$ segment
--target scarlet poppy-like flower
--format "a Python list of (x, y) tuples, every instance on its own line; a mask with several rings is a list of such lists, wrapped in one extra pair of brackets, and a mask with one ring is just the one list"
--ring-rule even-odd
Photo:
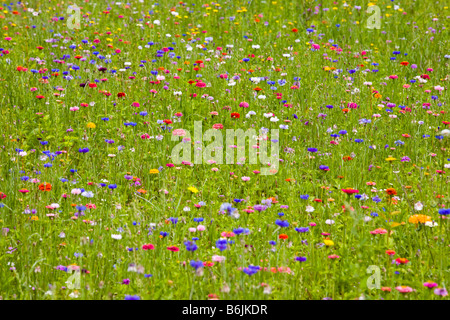
[(207, 261), (203, 262), (203, 265), (206, 267), (210, 267), (214, 266), (214, 263), (210, 261)]
[(392, 195), (397, 195), (397, 191), (393, 188), (388, 188), (387, 190), (386, 188), (386, 193), (389, 195), (394, 196)]
[(402, 66), (408, 66), (409, 64), (409, 62), (404, 61), (400, 63)]
[(291, 30), (291, 31), (295, 33), (298, 32), (298, 29), (294, 28)]
[(216, 294), (208, 294), (208, 300), (219, 300), (219, 296)]
[(39, 190), (44, 191), (51, 191), (52, 187), (52, 185), (48, 183), (44, 183), (39, 185)]
[(173, 122), (169, 119), (165, 119), (163, 122), (167, 124), (172, 124)]
[(388, 250), (387, 249), (386, 254), (391, 255), (389, 256), (395, 255), (395, 251), (393, 250)]
[(240, 114), (235, 112), (234, 112), (232, 113), (231, 114), (231, 118), (236, 119), (240, 118)]
[(348, 161), (353, 160), (353, 158), (349, 156), (345, 156), (342, 158), (344, 161)]
[(121, 92), (120, 92), (117, 94), (118, 98), (124, 97), (127, 95), (125, 93)]
[(0, 191), (0, 199), (2, 199), (6, 198), (6, 194)]
[(36, 98), (39, 99), (43, 99), (46, 98), (42, 95), (37, 95)]
[(284, 240), (288, 239), (288, 235), (284, 234), (280, 234), (279, 237), (279, 239), (283, 239)]
[(396, 264), (406, 264), (410, 261), (405, 258), (398, 258), (394, 260)]
[(171, 247), (167, 247), (167, 250), (169, 250), (173, 252), (178, 252), (180, 249), (178, 247), (174, 246), (169, 246)]

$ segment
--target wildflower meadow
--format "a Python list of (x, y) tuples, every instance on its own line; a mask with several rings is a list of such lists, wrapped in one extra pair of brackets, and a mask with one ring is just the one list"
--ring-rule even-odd
[(0, 232), (0, 300), (447, 300), (450, 275), (450, 196), (449, 38), (450, 5), (447, 1), (381, 0), (223, 1), (219, 2), (126, 0), (31, 0), (0, 3)]

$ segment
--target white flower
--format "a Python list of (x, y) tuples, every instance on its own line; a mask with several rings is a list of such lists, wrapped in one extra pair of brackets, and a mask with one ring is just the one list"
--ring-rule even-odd
[(324, 222), (329, 225), (332, 225), (336, 222), (334, 220), (328, 219)]
[(450, 131), (449, 129), (445, 129), (441, 131), (441, 135), (443, 135), (445, 137), (450, 137)]
[(259, 94), (258, 99), (263, 100), (267, 99), (266, 98), (266, 96), (264, 95), (260, 95)]
[(435, 227), (439, 225), (435, 222), (431, 221), (427, 221), (426, 223), (425, 221), (425, 226), (431, 227)]
[(305, 211), (308, 212), (313, 212), (315, 210), (314, 207), (308, 205), (308, 207), (307, 205)]
[(189, 212), (190, 211), (190, 207), (187, 206), (183, 208), (184, 213), (185, 212)]
[(372, 220), (372, 218), (368, 216), (365, 216), (364, 219), (365, 222), (368, 222)]
[(122, 235), (118, 234), (112, 234), (111, 236), (113, 239), (120, 240), (122, 239)]
[(421, 211), (423, 209), (423, 205), (420, 201), (416, 203), (415, 202), (414, 209), (417, 211)]
[(92, 191), (85, 191), (81, 193), (81, 195), (87, 198), (91, 198), (95, 196), (94, 195)]
[(153, 24), (158, 25), (160, 25), (160, 21), (159, 20), (155, 20), (154, 19)]
[(252, 45), (252, 48), (255, 49), (259, 49), (260, 47), (260, 45)]
[(278, 122), (279, 120), (276, 116), (269, 119), (271, 120), (269, 121), (274, 122)]

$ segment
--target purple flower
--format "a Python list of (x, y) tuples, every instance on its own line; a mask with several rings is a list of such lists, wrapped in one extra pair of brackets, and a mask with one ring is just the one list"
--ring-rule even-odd
[(253, 209), (260, 212), (266, 210), (268, 207), (267, 206), (258, 204), (258, 205), (253, 206)]
[(434, 294), (445, 297), (446, 295), (447, 297), (448, 293), (446, 289), (444, 288), (438, 288), (434, 290)]

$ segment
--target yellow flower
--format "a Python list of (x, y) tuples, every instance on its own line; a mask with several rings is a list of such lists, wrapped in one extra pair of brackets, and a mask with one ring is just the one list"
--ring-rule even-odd
[(334, 244), (335, 243), (331, 240), (328, 239), (324, 240), (325, 245), (328, 246), (333, 246)]
[(429, 221), (431, 221), (431, 218), (432, 217), (421, 214), (418, 214), (411, 216), (408, 221), (411, 223), (417, 224), (419, 223), (423, 224)]
[(199, 192), (197, 188), (193, 187), (190, 187), (187, 189), (193, 193), (198, 193)]
[(89, 122), (86, 126), (86, 127), (91, 129), (95, 129), (96, 127), (95, 123), (91, 122)]
[(391, 157), (387, 157), (389, 158), (384, 159), (389, 162), (392, 162), (398, 159)]
[(149, 173), (152, 174), (158, 174), (159, 172), (159, 170), (157, 169), (151, 169)]

